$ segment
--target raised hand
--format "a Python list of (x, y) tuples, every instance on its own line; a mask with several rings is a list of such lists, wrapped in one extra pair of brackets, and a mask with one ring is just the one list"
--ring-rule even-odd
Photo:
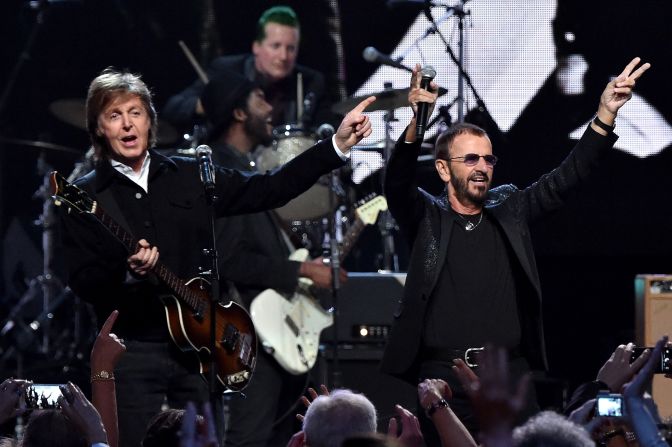
[[(301, 396), (300, 400), (305, 406), (307, 409), (310, 405), (315, 399), (319, 396), (316, 390), (309, 386), (308, 391), (310, 398), (309, 400), (306, 396)], [(328, 396), (330, 393), (326, 385), (320, 384), (321, 395)], [(303, 421), (305, 417), (301, 414), (296, 414), (297, 420)]]
[(209, 402), (203, 403), (203, 425), (199, 424), (197, 416), (196, 408), (193, 402), (188, 402), (186, 406), (182, 424), (182, 429), (180, 432), (180, 447), (218, 447), (218, 442), (215, 427), (216, 427), (211, 407)]
[[(400, 405), (395, 405), (395, 410), (398, 416), (390, 419), (388, 427), (388, 436), (398, 441), (403, 447), (420, 447), (424, 445), (423, 438), (418, 418), (409, 411)], [(401, 426), (401, 432), (399, 432), (399, 424), (396, 419), (398, 418)]]
[[(642, 64), (639, 68), (635, 69), (641, 62), (640, 58), (636, 57), (628, 64), (618, 77), (608, 83), (600, 98), (600, 108), (612, 115), (612, 122), (619, 109), (632, 97), (632, 92), (637, 80), (641, 77), (643, 73), (651, 67), (650, 63)], [(603, 121), (609, 117), (604, 118), (600, 117)], [(609, 121), (606, 123), (612, 125)]]
[(632, 379), (632, 378), (646, 362), (651, 352), (647, 350), (630, 364), (630, 361), (634, 347), (633, 342), (626, 345), (619, 345), (599, 371), (596, 379), (606, 384), (613, 393), (619, 393), (623, 385)]
[(346, 114), (338, 128), (335, 135), (335, 141), (338, 148), (342, 153), (347, 153), (351, 147), (359, 143), (364, 138), (368, 137), (372, 133), (371, 123), (369, 117), (363, 114), (365, 109), (376, 100), (376, 96), (370, 96), (359, 103), (356, 107)]
[(627, 399), (642, 399), (645, 391), (652, 380), (655, 371), (656, 363), (660, 361), (662, 351), (668, 341), (668, 337), (664, 335), (656, 344), (652, 352), (645, 363), (631, 381), (623, 387), (623, 397)]
[(74, 384), (70, 382), (60, 387), (62, 396), (57, 399), (62, 411), (86, 435), (89, 444), (102, 443), (108, 444), (107, 435), (99, 413), (90, 401), (84, 395), (80, 389)]
[(91, 352), (91, 369), (94, 374), (103, 370), (111, 372), (113, 371), (118, 361), (126, 350), (123, 340), (119, 339), (115, 334), (111, 333), (112, 328), (119, 314), (117, 310), (112, 312), (103, 325), (96, 339)]
[(0, 424), (10, 419), (23, 413), (26, 409), (20, 407), (21, 396), (24, 392), (26, 388), (30, 383), (25, 380), (19, 380), (10, 378), (3, 381), (0, 385)]
[(128, 264), (131, 271), (138, 275), (143, 276), (153, 269), (157, 262), (158, 262), (159, 256), (158, 248), (156, 246), (152, 247), (144, 238), (138, 241), (136, 252), (127, 259)]
[(422, 89), (420, 85), (422, 77), (421, 72), (421, 66), (418, 63), (413, 69), (408, 97), (408, 101), (413, 111), (414, 115), (417, 115), (418, 102), (422, 102), (429, 103), (430, 105), (428, 116), (431, 116), (438, 96), (438, 86), (434, 81), (430, 82), (429, 90)]
[(438, 379), (426, 379), (417, 386), (418, 393), (418, 398), (421, 405), (425, 410), (432, 404), (442, 399), (450, 400), (452, 397), (452, 391), (449, 386), (444, 380)]

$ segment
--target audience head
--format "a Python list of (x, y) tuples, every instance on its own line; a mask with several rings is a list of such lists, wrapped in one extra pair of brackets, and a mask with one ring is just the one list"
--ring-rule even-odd
[(362, 394), (356, 393), (346, 389), (338, 389), (333, 391), (328, 395), (322, 395), (316, 398), (307, 409), (303, 423), (303, 430), (305, 434), (305, 444), (310, 447), (340, 447), (344, 439), (355, 435), (376, 433), (377, 424), (377, 412), (371, 401)]
[(533, 417), (521, 426), (514, 429), (513, 435), (514, 447), (594, 447), (594, 442), (587, 431), (582, 427), (570, 421), (563, 416), (551, 411), (544, 411)]
[(370, 434), (353, 436), (344, 440), (340, 447), (401, 447), (401, 444), (397, 441), (387, 436), (377, 433)]
[[(148, 424), (145, 436), (141, 443), (142, 447), (180, 447), (179, 433), (181, 429), (185, 413), (185, 410), (179, 409), (171, 409), (162, 411), (153, 417)], [(202, 416), (197, 416), (199, 423), (202, 423)]]
[(37, 410), (32, 413), (26, 426), (22, 440), (20, 444), (21, 447), (89, 447), (85, 434), (64, 414), (59, 410)]

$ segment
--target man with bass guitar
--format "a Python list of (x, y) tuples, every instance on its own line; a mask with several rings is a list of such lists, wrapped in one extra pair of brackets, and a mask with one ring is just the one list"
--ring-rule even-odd
[[(171, 340), (198, 350), (193, 341), (205, 337), (193, 331), (209, 327), (202, 321), (210, 314), (200, 306), (199, 292), (188, 291), (183, 280), (199, 275), (199, 267), (209, 267), (208, 259), (201, 251), (210, 245), (207, 203), (196, 160), (177, 157), (165, 157), (152, 149), (156, 141), (157, 117), (149, 89), (137, 75), (108, 68), (91, 82), (87, 97), (87, 128), (98, 158), (95, 170), (75, 183), (80, 189), (70, 190), (68, 185), (59, 185), (56, 195), (63, 204), (61, 223), (64, 252), (69, 285), (76, 294), (92, 303), (100, 322), (115, 309), (121, 311), (115, 327), (118, 336), (124, 339), (128, 351), (113, 371), (92, 371), (92, 380), (116, 380), (121, 446), (137, 446), (149, 420), (166, 401), (171, 407), (181, 407), (188, 401), (204, 401), (208, 399), (207, 383), (200, 377), (198, 356), (180, 351)], [(259, 211), (278, 207), (309, 188), (322, 175), (342, 165), (351, 147), (371, 133), (371, 123), (361, 112), (376, 98), (371, 97), (363, 101), (346, 116), (332, 139), (320, 142), (279, 169), (262, 175), (215, 167), (215, 210), (218, 217)], [(255, 363), (248, 349), (239, 349), (241, 343), (250, 337), (237, 322), (222, 329), (222, 356), (232, 351), (250, 367)], [(73, 194), (58, 194), (61, 187)]]

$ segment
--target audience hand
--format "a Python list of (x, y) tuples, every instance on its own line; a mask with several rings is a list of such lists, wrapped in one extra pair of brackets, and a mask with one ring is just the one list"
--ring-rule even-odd
[(286, 447), (303, 447), (305, 442), (305, 436), (304, 432), (301, 430), (297, 432), (290, 438), (290, 440)]
[[(307, 408), (310, 406), (311, 402), (317, 398), (318, 394), (315, 389), (309, 386), (308, 391), (310, 398), (309, 400), (306, 396), (301, 396), (300, 400), (305, 406)], [(326, 385), (322, 384), (320, 386), (321, 394), (327, 396), (330, 394), (328, 389)], [(304, 415), (297, 413), (296, 418), (300, 421), (304, 421)]]
[(21, 401), (21, 397), (29, 383), (29, 381), (10, 378), (3, 381), (0, 385), (0, 424), (23, 413), (26, 409), (20, 407)]
[(660, 358), (662, 351), (668, 340), (668, 336), (663, 336), (656, 344), (653, 351), (648, 357), (645, 363), (631, 381), (624, 386), (622, 394), (626, 401), (629, 399), (642, 399), (645, 392), (648, 386), (652, 381), (656, 363)]
[(62, 396), (57, 399), (62, 411), (73, 423), (79, 427), (86, 436), (89, 444), (100, 443), (108, 443), (107, 435), (99, 413), (78, 387), (71, 382), (60, 387)]
[(119, 339), (116, 335), (110, 332), (119, 314), (117, 310), (112, 312), (103, 325), (94, 343), (91, 353), (91, 370), (94, 374), (103, 370), (110, 372), (113, 371), (118, 361), (126, 350), (123, 340)]
[(418, 418), (409, 411), (400, 405), (396, 405), (395, 410), (401, 424), (401, 432), (399, 433), (399, 426), (396, 418), (392, 417), (389, 422), (388, 429), (388, 436), (398, 441), (403, 447), (420, 447), (424, 445), (423, 438)]
[(424, 410), (432, 404), (442, 399), (450, 400), (452, 397), (452, 391), (449, 386), (444, 380), (438, 379), (426, 379), (417, 386), (419, 402)]
[(489, 444), (502, 442), (507, 443), (511, 435), (511, 431), (518, 413), (523, 409), (530, 378), (526, 376), (519, 381), (516, 392), (513, 396), (509, 389), (509, 373), (507, 365), (507, 355), (505, 349), (488, 346), (479, 359), (480, 378), (476, 378), (472, 371), (467, 371), (468, 367), (460, 359), (454, 360), (454, 370), (471, 401), (476, 415), (481, 426), (483, 439), (490, 440)]
[(188, 402), (185, 409), (180, 437), (180, 447), (218, 447), (218, 444), (213, 414), (209, 403), (203, 403), (204, 422), (202, 426), (198, 422), (196, 408), (193, 402)]
[(634, 347), (633, 342), (626, 345), (619, 345), (599, 371), (597, 375), (597, 380), (602, 382), (607, 385), (612, 392), (619, 393), (624, 384), (631, 380), (634, 376), (646, 362), (650, 354), (648, 350), (630, 364), (630, 361)]

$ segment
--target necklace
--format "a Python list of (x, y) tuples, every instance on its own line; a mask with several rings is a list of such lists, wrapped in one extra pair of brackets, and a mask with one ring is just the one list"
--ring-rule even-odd
[(472, 231), (477, 227), (479, 226), (482, 220), (483, 216), (483, 212), (481, 212), (480, 214), (479, 212), (479, 217), (478, 222), (474, 223), (470, 220), (461, 214), (460, 213), (456, 213), (464, 222), (464, 227), (466, 231)]

